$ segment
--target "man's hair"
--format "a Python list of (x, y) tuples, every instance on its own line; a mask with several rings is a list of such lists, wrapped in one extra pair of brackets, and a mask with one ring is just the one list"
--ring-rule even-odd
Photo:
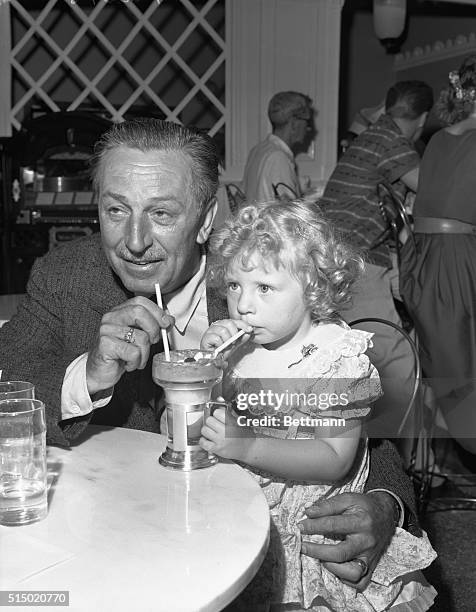
[(185, 154), (190, 158), (192, 175), (191, 186), (191, 192), (199, 207), (199, 213), (203, 210), (205, 206), (216, 194), (218, 182), (219, 154), (213, 140), (206, 134), (194, 128), (188, 128), (175, 123), (151, 118), (138, 118), (115, 124), (101, 136), (95, 146), (94, 156), (91, 162), (93, 184), (98, 194), (101, 182), (104, 162), (109, 152), (120, 147), (126, 147), (139, 150), (143, 152), (158, 150), (165, 151), (177, 151)]
[(385, 111), (393, 118), (408, 119), (412, 120), (417, 118), (425, 112), (429, 112), (433, 105), (433, 93), (432, 89), (427, 83), (417, 80), (411, 80), (409, 81), (400, 81), (394, 84), (387, 92), (385, 103)]
[(292, 117), (296, 117), (306, 119), (310, 119), (312, 113), (311, 109), (312, 103), (311, 99), (307, 96), (301, 93), (293, 91), (277, 92), (271, 99), (268, 106), (268, 116), (272, 126), (273, 130), (282, 127), (288, 123)]
[(219, 229), (211, 235), (209, 243), (208, 273), (210, 285), (215, 287), (225, 296), (227, 287), (227, 273), (229, 266), (236, 262), (245, 269), (252, 269), (251, 260), (255, 254), (264, 266), (272, 265), (277, 269), (283, 267), (300, 282), (304, 293), (304, 300), (313, 320), (339, 320), (339, 312), (351, 299), (353, 285), (363, 270), (364, 264), (361, 255), (337, 233), (317, 205), (298, 200), (284, 202), (276, 200), (244, 206)]

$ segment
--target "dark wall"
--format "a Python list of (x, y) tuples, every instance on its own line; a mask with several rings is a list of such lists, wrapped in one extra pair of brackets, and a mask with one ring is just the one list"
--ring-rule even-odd
[[(343, 11), (341, 74), (341, 102), (339, 128), (342, 135), (350, 124), (354, 115), (360, 108), (376, 106), (384, 97), (387, 90), (395, 80), (410, 77), (402, 73), (394, 73), (394, 55), (387, 55), (374, 33), (371, 3), (360, 0), (346, 0)], [(408, 21), (406, 37), (401, 47), (402, 52), (409, 51), (439, 41), (455, 40), (458, 35), (467, 35), (472, 32), (476, 33), (476, 7), (442, 2), (414, 2), (408, 0)], [(448, 70), (457, 67), (459, 60), (442, 64), (439, 68), (429, 65), (418, 73), (418, 78), (425, 80), (435, 88), (435, 95), (444, 82), (442, 75)]]

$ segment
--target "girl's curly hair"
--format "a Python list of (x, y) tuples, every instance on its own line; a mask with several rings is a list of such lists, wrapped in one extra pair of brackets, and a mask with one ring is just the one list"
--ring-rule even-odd
[(339, 318), (338, 312), (351, 298), (351, 287), (364, 268), (363, 258), (339, 236), (316, 204), (297, 200), (283, 202), (278, 200), (259, 204), (248, 205), (240, 209), (237, 214), (226, 222), (224, 227), (212, 234), (209, 241), (209, 261), (208, 274), (210, 284), (218, 289), (222, 294), (226, 293), (226, 274), (230, 265), (237, 261), (245, 269), (249, 267), (251, 258), (255, 253), (260, 255), (265, 266), (270, 260), (275, 268), (284, 267), (299, 280), (303, 288), (305, 301), (313, 320), (333, 320)]
[(459, 69), (449, 73), (449, 86), (442, 90), (435, 105), (435, 112), (438, 118), (450, 125), (465, 119), (473, 112), (476, 99), (476, 55), (470, 55), (465, 58)]

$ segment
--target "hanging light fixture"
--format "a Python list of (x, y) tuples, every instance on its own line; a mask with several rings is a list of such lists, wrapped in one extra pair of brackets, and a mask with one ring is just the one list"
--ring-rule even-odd
[(373, 0), (373, 13), (374, 27), (376, 35), (388, 53), (395, 53), (399, 51), (401, 41), (400, 39), (405, 27), (406, 13), (406, 0)]

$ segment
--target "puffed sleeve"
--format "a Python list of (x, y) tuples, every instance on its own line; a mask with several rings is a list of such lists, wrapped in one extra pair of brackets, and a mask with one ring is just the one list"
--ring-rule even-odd
[(370, 404), (378, 399), (382, 394), (380, 380), (377, 370), (370, 361), (365, 351), (372, 346), (372, 334), (361, 330), (354, 330), (349, 328), (334, 342), (327, 346), (313, 352), (296, 366), (296, 372), (292, 374), (305, 380), (307, 399), (306, 404), (299, 407), (300, 411), (315, 417), (325, 411), (326, 416), (333, 416), (346, 419), (357, 418), (362, 418), (368, 415), (370, 411)]

